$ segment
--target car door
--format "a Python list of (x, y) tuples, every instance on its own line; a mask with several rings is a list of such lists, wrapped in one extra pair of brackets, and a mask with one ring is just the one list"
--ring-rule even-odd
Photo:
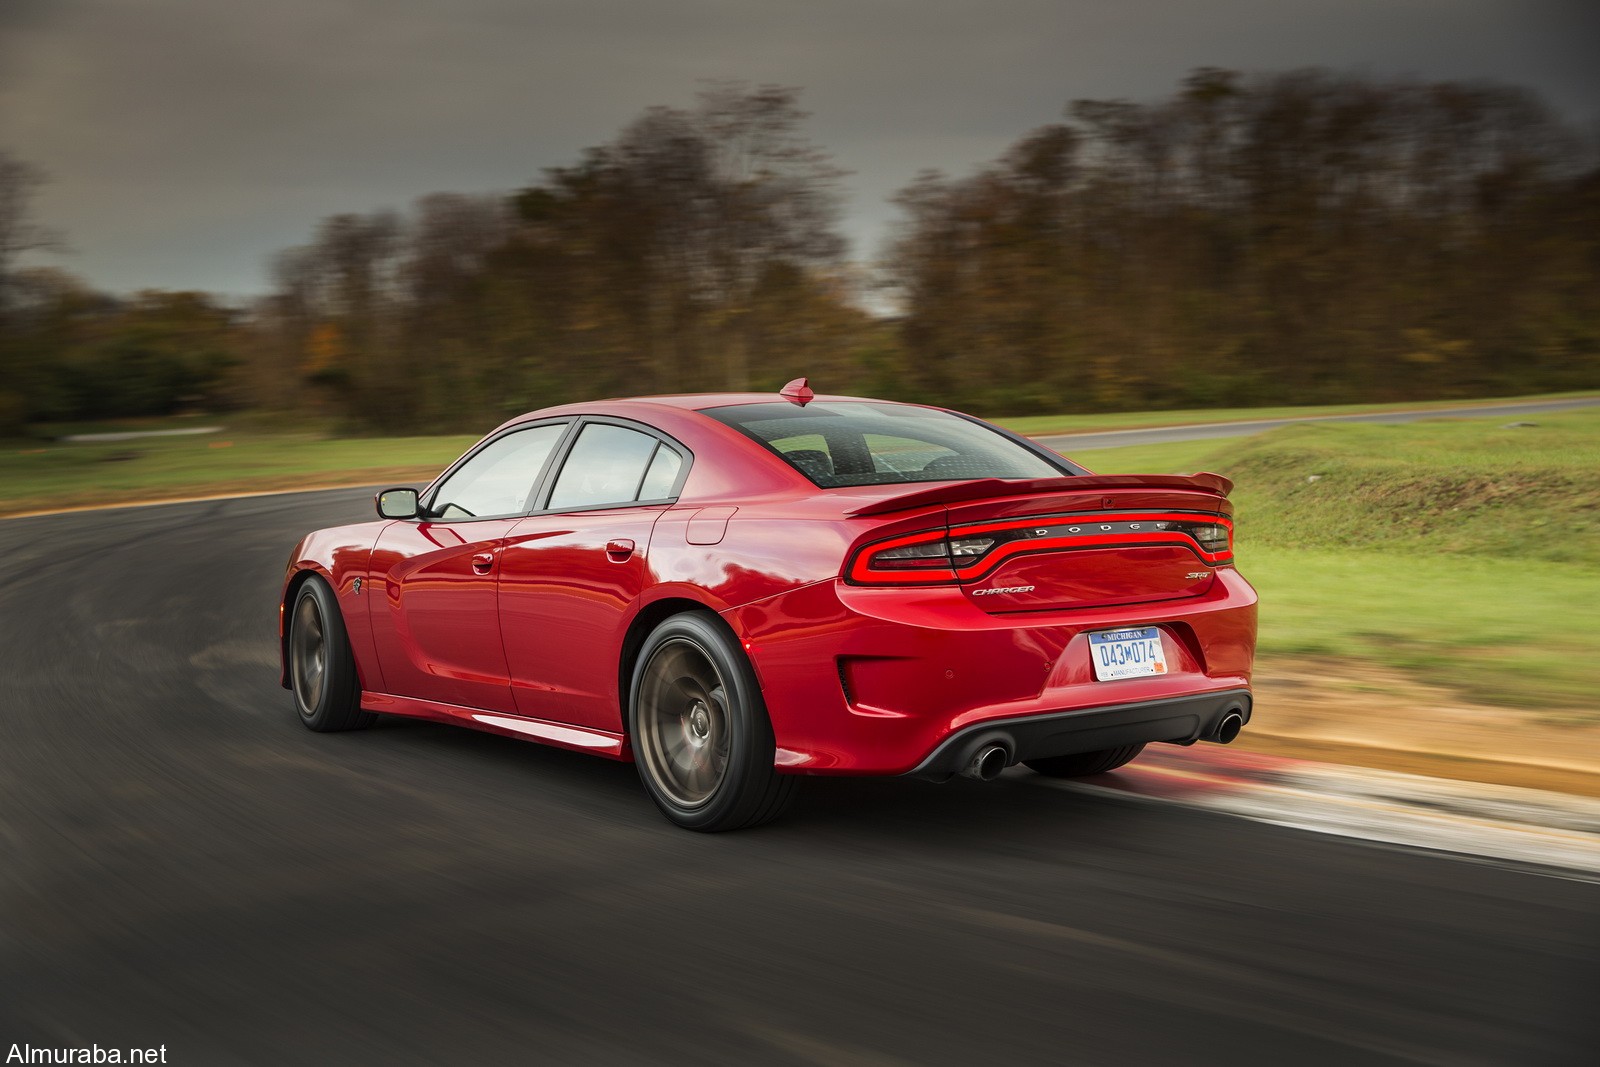
[(569, 427), (567, 420), (514, 428), (485, 442), (450, 469), (424, 503), (425, 517), (393, 522), (380, 533), (373, 555), (373, 574), (382, 581), (381, 598), (372, 605), (377, 651), (386, 687), (392, 695), (501, 712), (515, 712), (499, 624), (496, 594), (501, 552), (509, 533), (529, 510), (550, 459)]
[(526, 716), (618, 734), (623, 730), (618, 703), (618, 658), (629, 612), (647, 580), (649, 540), (654, 523), (676, 497), (692, 458), (685, 447), (640, 425), (616, 420), (584, 419), (549, 485), (540, 511), (518, 522), (507, 536), (501, 559), (499, 594), (501, 626), (517, 710)]

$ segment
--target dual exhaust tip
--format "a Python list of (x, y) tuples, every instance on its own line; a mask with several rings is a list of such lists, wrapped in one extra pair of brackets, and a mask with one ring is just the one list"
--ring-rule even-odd
[[(1011, 749), (997, 739), (990, 739), (980, 743), (961, 771), (961, 776), (980, 781), (991, 781), (998, 777), (1012, 761)], [(1228, 745), (1238, 737), (1244, 724), (1242, 708), (1235, 706), (1227, 710), (1214, 730), (1202, 740)]]

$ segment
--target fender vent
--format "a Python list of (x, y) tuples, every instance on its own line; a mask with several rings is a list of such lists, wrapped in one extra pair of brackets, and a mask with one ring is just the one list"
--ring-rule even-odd
[(853, 706), (856, 702), (850, 683), (845, 659), (841, 657), (836, 660), (839, 681), (846, 703)]

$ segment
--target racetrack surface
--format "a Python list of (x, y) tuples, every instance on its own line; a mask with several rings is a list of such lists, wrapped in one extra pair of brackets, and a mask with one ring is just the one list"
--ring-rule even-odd
[(1084, 433), (1032, 435), (1040, 443), (1071, 456), (1073, 452), (1115, 447), (1249, 436), (1287, 425), (1309, 422), (1345, 422), (1395, 424), (1440, 418), (1519, 417), (1572, 410), (1600, 405), (1600, 397), (1576, 397), (1561, 399), (1463, 406), (1457, 407), (1335, 415), (1302, 416), (1293, 418), (1248, 420), (1222, 423), (1196, 424)]
[(6, 681), (0, 723), (0, 1047), (167, 1046), (169, 1064), (290, 1063), (1590, 1063), (1600, 982), (1600, 886), (1544, 872), (1362, 843), (1099, 791), (1043, 789), (1021, 770), (992, 783), (813, 780), (787, 820), (757, 831), (709, 837), (675, 830), (656, 814), (630, 766), (447, 727), (391, 721), (364, 733), (316, 736), (301, 728), (276, 676), (275, 605), (286, 552), (302, 531), (370, 515), (368, 494), (344, 491), (25, 518), (0, 523), (0, 637)]

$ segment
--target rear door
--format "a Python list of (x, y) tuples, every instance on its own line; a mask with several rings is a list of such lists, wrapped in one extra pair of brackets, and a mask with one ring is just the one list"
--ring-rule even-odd
[(618, 695), (618, 662), (630, 609), (647, 582), (649, 538), (656, 520), (676, 498), (690, 464), (688, 449), (644, 426), (622, 420), (590, 418), (584, 419), (550, 483), (538, 512), (518, 522), (508, 534), (502, 554), (499, 600), (501, 628), (516, 708), (521, 715), (619, 734), (623, 731)]
[(498, 617), (497, 590), (501, 552), (508, 536), (527, 511), (548, 462), (570, 425), (564, 420), (515, 429), (489, 440), (457, 464), (439, 483), (427, 502), (432, 517), (393, 522), (381, 532), (373, 552), (373, 574), (381, 583), (381, 599), (372, 605), (374, 635), (385, 684), (391, 694), (448, 704), (504, 712), (515, 711)]

